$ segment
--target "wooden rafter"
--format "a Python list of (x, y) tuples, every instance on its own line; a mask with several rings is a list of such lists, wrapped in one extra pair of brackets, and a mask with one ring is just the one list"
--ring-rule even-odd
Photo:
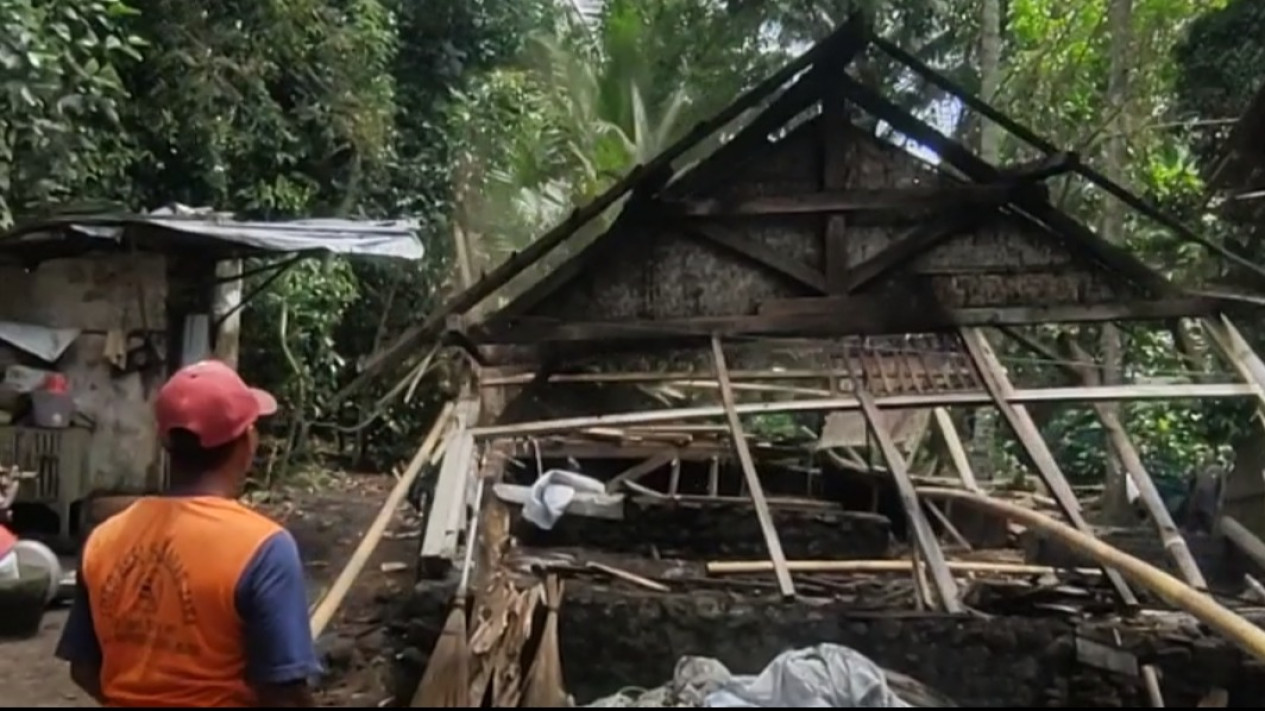
[(882, 413), (869, 393), (858, 384), (856, 388), (856, 394), (868, 426), (893, 477), (917, 547), (930, 571), (940, 603), (947, 612), (956, 613), (963, 610), (958, 594), (957, 586), (946, 564), (945, 557), (934, 532), (925, 516), (909, 474), (905, 460), (887, 428)]
[(761, 243), (716, 224), (696, 224), (689, 227), (688, 234), (699, 236), (709, 243), (716, 245), (741, 256), (752, 263), (790, 279), (814, 292), (822, 294), (826, 293), (825, 277), (817, 270), (803, 263), (784, 256), (777, 251)]
[(566, 220), (499, 265), (468, 289), (463, 290), (427, 316), (423, 322), (407, 329), (391, 343), (371, 356), (359, 376), (332, 397), (326, 407), (333, 409), (377, 374), (407, 358), (420, 343), (437, 335), (446, 324), (449, 316), (465, 312), (491, 295), (565, 241), (583, 226), (607, 210), (649, 177), (661, 176), (670, 180), (673, 163), (703, 141), (773, 94), (803, 71), (820, 61), (833, 58), (843, 63), (849, 62), (871, 37), (863, 16), (855, 12), (836, 30), (794, 60), (747, 91), (710, 119), (701, 123), (645, 165), (635, 168), (590, 203), (572, 213)]
[[(1125, 428), (1116, 409), (1095, 402), (1092, 407), (1107, 435), (1107, 443), (1136, 487), (1167, 552), (1185, 580), (1197, 589), (1207, 589), (1207, 583), (1184, 538), (1179, 530)], [(1097, 371), (1092, 357), (1070, 338), (1065, 338), (1064, 343), (1071, 361), (1063, 369), (1087, 387), (1100, 385), (1102, 380)], [(1022, 345), (1055, 362), (1064, 362), (1057, 353), (1053, 353), (1011, 331), (1005, 333)]]
[(727, 365), (720, 339), (714, 336), (711, 341), (713, 358), (724, 411), (730, 430), (733, 446), (742, 468), (749, 495), (757, 516), (774, 568), (780, 591), (784, 597), (794, 597), (795, 588), (788, 569), (786, 560), (755, 465), (738, 412), (734, 395), (730, 384)]
[[(956, 97), (972, 110), (988, 118), (1031, 146), (1053, 157), (1063, 155), (1057, 147), (1014, 119), (989, 104), (895, 44), (881, 37), (872, 37), (872, 43), (889, 56), (895, 59), (935, 86)], [(1265, 276), (1265, 268), (1215, 242), (1199, 234), (1159, 208), (1094, 168), (1078, 161), (1070, 161), (1068, 168), (1123, 202), (1131, 208), (1169, 229), (1181, 239), (1199, 244), (1211, 251), (1261, 276)], [(1260, 103), (1265, 91), (1255, 97), (1253, 105)]]
[(979, 218), (978, 213), (957, 212), (936, 220), (929, 220), (901, 235), (891, 244), (868, 259), (848, 269), (836, 289), (836, 293), (850, 293), (856, 291), (944, 241), (976, 224)]
[[(930, 148), (948, 165), (973, 181), (985, 184), (1003, 182), (1007, 178), (1001, 171), (975, 155), (960, 143), (951, 139), (869, 87), (845, 75), (839, 79), (849, 100), (910, 138)], [(1035, 199), (1025, 193), (1017, 193), (1011, 204), (1040, 225), (1044, 225), (1069, 243), (1076, 246), (1104, 265), (1129, 278), (1156, 295), (1179, 293), (1179, 289), (1157, 272), (1151, 269), (1122, 247), (1109, 243), (1081, 223), (1059, 210), (1046, 200)]]
[[(1026, 408), (1015, 401), (1015, 391), (982, 331), (973, 327), (961, 330), (964, 344), (995, 404), (1020, 442), (1031, 463), (1070, 523), (1077, 529), (1092, 536), (1092, 530), (1081, 514), (1079, 502)], [(1103, 570), (1125, 606), (1136, 606), (1137, 600), (1119, 572), (1109, 568)]]

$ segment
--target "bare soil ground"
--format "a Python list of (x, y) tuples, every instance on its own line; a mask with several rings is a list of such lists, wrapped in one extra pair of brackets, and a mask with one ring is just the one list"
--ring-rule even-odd
[[(382, 542), (318, 644), (329, 672), (319, 691), (319, 704), (330, 707), (373, 707), (386, 699), (387, 650), (383, 630), (383, 602), (411, 585), (417, 542), (415, 520), (407, 506), (401, 508)], [(320, 486), (293, 487), (257, 505), (289, 529), (296, 539), (309, 574), (309, 596), (315, 603), (325, 592), (344, 565), (379, 510), (394, 480), (390, 477), (350, 475)], [(39, 635), (28, 640), (0, 642), (0, 707), (89, 707), (97, 705), (71, 685), (65, 665), (52, 656), (67, 613), (63, 608), (48, 611)]]

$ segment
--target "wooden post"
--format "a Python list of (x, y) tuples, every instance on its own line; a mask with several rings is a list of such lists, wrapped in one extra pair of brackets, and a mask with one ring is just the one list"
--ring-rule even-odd
[(977, 493), (983, 493), (976, 479), (964, 446), (948, 411), (942, 407), (933, 408), (933, 417), (938, 432), (953, 465), (967, 490)]
[[(1202, 320), (1205, 331), (1222, 356), (1252, 390), (1257, 400), (1256, 414), (1254, 427), (1265, 427), (1265, 365), (1230, 320), (1224, 316)], [(1225, 475), (1219, 503), (1221, 513), (1235, 516), (1243, 524), (1258, 535), (1265, 535), (1265, 478), (1259, 469), (1248, 462), (1242, 462)], [(1262, 436), (1258, 430), (1247, 436), (1258, 438)], [(1241, 446), (1236, 453), (1241, 457), (1246, 453)]]
[[(1191, 553), (1185, 540), (1173, 519), (1120, 418), (1118, 409), (1095, 403), (1093, 408), (1108, 437), (1108, 444), (1135, 485), (1167, 551), (1181, 574), (1194, 588), (1207, 590), (1207, 583)], [(1092, 365), (1092, 358), (1074, 340), (1066, 339), (1067, 350), (1075, 364), (1068, 366), (1086, 386), (1097, 386), (1100, 380)]]
[(744, 474), (744, 479), (766, 543), (781, 593), (785, 597), (795, 597), (795, 588), (788, 569), (786, 560), (746, 438), (736, 407), (736, 403), (728, 374), (728, 370), (719, 336), (713, 336), (711, 340), (716, 376), (720, 386), (720, 392), (735, 451)]
[(908, 472), (906, 463), (893, 439), (873, 398), (858, 381), (855, 385), (855, 394), (861, 404), (862, 412), (873, 435), (880, 452), (895, 480), (900, 498), (922, 559), (929, 567), (937, 594), (943, 608), (948, 612), (957, 613), (963, 610), (956, 585), (934, 532), (924, 514)]
[[(1019, 440), (1033, 466), (1046, 485), (1062, 512), (1076, 529), (1090, 536), (1095, 535), (1081, 514), (1079, 502), (1032, 419), (1025, 407), (1011, 402), (1015, 390), (982, 331), (976, 328), (963, 328), (961, 332), (962, 339), (983, 384), (1006, 421)], [(1103, 569), (1123, 604), (1132, 607), (1139, 603), (1119, 572), (1111, 568)]]

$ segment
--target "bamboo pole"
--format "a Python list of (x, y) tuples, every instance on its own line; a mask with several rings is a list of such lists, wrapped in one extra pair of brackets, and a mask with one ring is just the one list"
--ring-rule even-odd
[(1207, 594), (1197, 590), (1171, 575), (1108, 544), (1041, 513), (1005, 502), (954, 489), (920, 488), (918, 494), (928, 497), (960, 501), (1040, 530), (1066, 544), (1078, 552), (1089, 556), (1106, 568), (1113, 569), (1140, 586), (1149, 590), (1168, 603), (1192, 615), (1259, 660), (1265, 661), (1265, 632), (1251, 622), (1223, 606)]
[(314, 609), (310, 617), (311, 633), (313, 638), (319, 637), (333, 617), (378, 544), (393, 516), (437, 444), (442, 433), (446, 428), (455, 408), (455, 403), (450, 401), (443, 408), (426, 437), (395, 486), (389, 494), (377, 516), (371, 524), (345, 566), (327, 592)]
[[(787, 560), (788, 569), (793, 572), (826, 574), (833, 573), (907, 573), (913, 569), (913, 563), (908, 560), (886, 559), (882, 560)], [(1061, 569), (1051, 566), (981, 561), (947, 561), (946, 566), (955, 573), (991, 573), (1009, 575), (1053, 575), (1062, 572), (1072, 572), (1085, 576), (1102, 576), (1102, 571), (1096, 568)], [(745, 574), (767, 572), (773, 569), (770, 561), (711, 561), (706, 564), (706, 572), (711, 575)]]

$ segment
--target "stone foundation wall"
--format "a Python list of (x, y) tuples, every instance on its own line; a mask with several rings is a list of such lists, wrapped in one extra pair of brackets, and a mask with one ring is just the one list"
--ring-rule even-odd
[[(671, 679), (676, 661), (685, 654), (716, 657), (736, 673), (756, 673), (781, 651), (830, 641), (857, 649), (884, 667), (907, 674), (955, 700), (961, 706), (1010, 707), (1147, 707), (1140, 683), (1079, 664), (1075, 655), (1075, 635), (1095, 632), (1088, 622), (1078, 626), (1064, 617), (1033, 618), (1027, 617), (959, 618), (930, 614), (878, 617), (852, 615), (846, 605), (827, 601), (786, 603), (713, 592), (693, 592), (686, 595), (659, 595), (570, 581), (560, 619), (560, 646), (567, 684), (580, 704), (629, 686), (656, 687)], [(1168, 707), (1191, 706), (1215, 685), (1229, 690), (1231, 706), (1257, 706), (1259, 689), (1265, 688), (1265, 670), (1246, 663), (1240, 653), (1219, 640), (1197, 637), (1159, 651), (1154, 637), (1123, 637), (1140, 659), (1158, 664)], [(442, 625), (452, 587), (424, 587), (405, 602), (393, 631), (402, 650), (396, 670), (397, 698), (409, 698)]]
[[(767, 551), (756, 515), (749, 506), (691, 508), (682, 507), (629, 505), (622, 522), (569, 515), (562, 517), (551, 531), (544, 531), (520, 519), (516, 521), (513, 533), (526, 547), (564, 546), (578, 547), (649, 556), (655, 552), (662, 556), (689, 560), (708, 559), (766, 559)], [(889, 521), (884, 517), (872, 514), (839, 511), (822, 513), (773, 509), (773, 519), (787, 558), (869, 559), (887, 557), (891, 537)]]

